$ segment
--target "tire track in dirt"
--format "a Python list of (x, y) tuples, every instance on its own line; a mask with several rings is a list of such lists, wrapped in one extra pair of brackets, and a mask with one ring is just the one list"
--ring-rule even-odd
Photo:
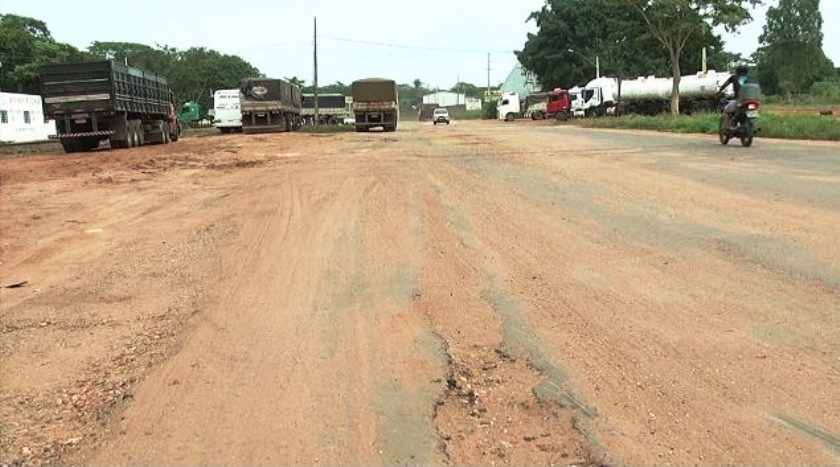
[[(810, 297), (799, 293), (796, 284), (780, 282), (778, 276), (757, 274), (755, 270), (720, 258), (697, 258), (691, 250), (674, 252), (626, 243), (571, 215), (576, 211), (521, 189), (532, 175), (538, 184), (541, 176), (536, 174), (489, 178), (473, 168), (481, 158), (467, 156), (462, 162), (453, 157), (427, 166), (453, 193), (483, 243), (483, 251), (495, 251), (494, 261), (511, 271), (510, 287), (520, 292), (530, 306), (527, 316), (551, 350), (574, 368), (585, 393), (598, 402), (597, 428), (614, 462), (650, 459), (651, 451), (666, 459), (720, 459), (724, 461), (796, 458), (792, 451), (777, 448), (792, 445), (807, 458), (824, 458), (815, 447), (772, 428), (760, 413), (768, 400), (783, 404), (795, 413), (813, 413), (809, 406), (835, 405), (826, 391), (813, 391), (808, 402), (795, 395), (797, 369), (822, 377), (822, 387), (830, 387), (837, 361), (828, 354), (773, 351), (774, 360), (765, 361), (768, 350), (750, 338), (741, 314), (761, 319), (778, 310), (766, 296), (769, 290), (775, 302), (819, 310), (833, 301), (823, 288)], [(748, 439), (774, 439), (758, 448)], [(745, 355), (758, 355), (758, 368)], [(819, 331), (818, 337), (828, 339), (832, 332)], [(498, 163), (489, 155), (483, 165)], [(690, 334), (699, 324), (701, 337)], [(691, 435), (700, 427), (705, 436)], [(729, 422), (720, 425), (721, 416)]]
[(485, 248), (474, 235), (468, 220), (459, 207), (446, 200), (448, 194), (436, 180), (430, 178), (426, 196), (426, 261), (421, 279), (423, 295), (415, 306), (428, 317), (435, 331), (446, 341), (450, 363), (447, 391), (438, 403), (436, 422), (450, 461), (455, 464), (484, 464), (492, 462), (552, 464), (591, 463), (602, 457), (597, 442), (589, 436), (585, 421), (593, 415), (571, 391), (565, 374), (542, 349), (534, 334), (522, 317), (521, 305), (500, 283), (492, 261), (493, 253)]

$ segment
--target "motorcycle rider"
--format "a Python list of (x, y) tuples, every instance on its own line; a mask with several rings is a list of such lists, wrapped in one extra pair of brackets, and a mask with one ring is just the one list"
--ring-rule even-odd
[(731, 117), (735, 114), (738, 104), (738, 97), (742, 86), (748, 83), (749, 77), (749, 68), (745, 65), (740, 65), (735, 68), (734, 74), (719, 88), (718, 94), (722, 96), (727, 87), (732, 86), (734, 91), (735, 99), (729, 100), (724, 108), (724, 113), (726, 120), (726, 127), (730, 126)]

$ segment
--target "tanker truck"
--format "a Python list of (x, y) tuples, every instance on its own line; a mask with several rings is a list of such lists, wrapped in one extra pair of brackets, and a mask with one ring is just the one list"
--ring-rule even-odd
[(89, 151), (99, 147), (102, 142), (109, 140), (111, 148), (127, 148), (150, 143), (167, 143), (178, 140), (180, 127), (174, 112), (173, 97), (166, 78), (140, 69), (109, 61), (41, 65), (39, 72), (40, 84), (46, 118), (56, 120), (57, 136), (66, 153)]
[(396, 131), (399, 117), (399, 105), (397, 87), (395, 81), (387, 79), (370, 78), (356, 81), (352, 83), (353, 108), (355, 117), (355, 127), (357, 132), (366, 132), (373, 128), (380, 127), (386, 132)]
[(242, 131), (245, 133), (286, 132), (300, 128), (302, 122), (301, 117), (302, 104), (300, 87), (285, 80), (266, 78), (250, 78), (242, 81), (240, 89), (240, 104)]
[[(660, 78), (651, 76), (637, 78), (630, 80), (621, 80), (621, 113), (630, 113), (652, 115), (668, 111), (670, 107), (670, 102), (673, 84), (673, 78)], [(682, 77), (680, 83), (680, 96), (681, 112), (688, 114), (699, 111), (715, 111), (718, 104), (717, 93), (720, 87), (731, 75), (727, 73), (720, 73), (712, 70)], [(583, 90), (584, 112), (586, 116), (599, 116), (614, 112), (617, 105), (619, 96), (618, 82), (615, 78), (601, 77), (589, 82)]]

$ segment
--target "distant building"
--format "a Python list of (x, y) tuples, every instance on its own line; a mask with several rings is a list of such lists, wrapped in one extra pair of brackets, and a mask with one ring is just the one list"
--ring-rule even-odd
[(510, 73), (501, 88), (502, 93), (514, 92), (518, 94), (521, 100), (533, 93), (541, 91), (541, 87), (538, 82), (536, 75), (523, 68), (518, 62)]
[(467, 111), (480, 110), (482, 109), (482, 100), (477, 98), (470, 98), (468, 97), (465, 102), (465, 106)]
[(14, 93), (0, 92), (0, 143), (16, 143), (40, 141), (48, 140), (52, 136), (56, 135), (55, 121), (45, 121), (41, 96)]
[(439, 107), (454, 107), (467, 105), (466, 104), (467, 99), (465, 94), (458, 93), (447, 91), (441, 91), (430, 94), (423, 95), (423, 105), (436, 105)]

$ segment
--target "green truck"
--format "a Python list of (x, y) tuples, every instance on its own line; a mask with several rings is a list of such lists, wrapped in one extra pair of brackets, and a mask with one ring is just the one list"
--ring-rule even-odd
[(199, 103), (191, 102), (186, 102), (181, 108), (178, 114), (178, 120), (182, 125), (197, 126), (202, 119), (202, 109)]

